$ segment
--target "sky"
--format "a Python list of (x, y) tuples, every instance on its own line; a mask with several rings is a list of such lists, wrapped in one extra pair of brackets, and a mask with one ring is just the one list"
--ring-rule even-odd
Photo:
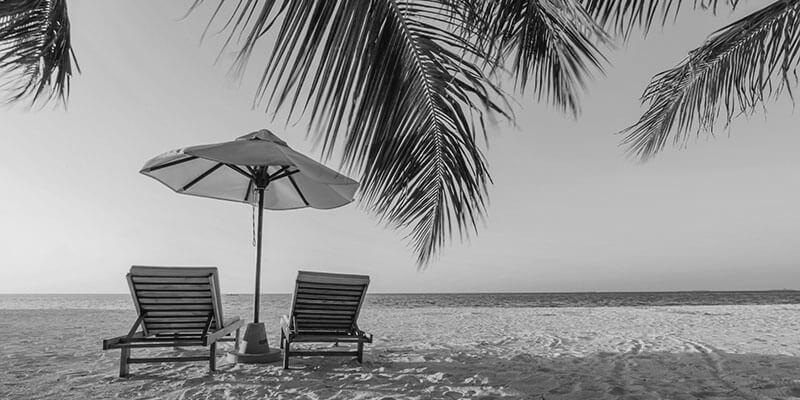
[[(574, 120), (535, 100), (531, 93), (516, 96), (517, 127), (502, 123), (489, 126), (489, 145), (485, 152), (493, 179), (486, 223), (469, 241), (454, 240), (428, 268), (419, 270), (402, 232), (388, 229), (356, 203), (334, 210), (300, 210), (265, 213), (262, 290), (266, 293), (290, 293), (298, 269), (369, 274), (372, 292), (630, 291), (800, 289), (800, 170), (798, 120), (790, 101), (780, 101), (751, 117), (737, 119), (729, 131), (691, 141), (685, 149), (669, 148), (648, 164), (627, 159), (615, 133), (634, 122), (643, 110), (638, 99), (651, 76), (676, 64), (714, 30), (763, 5), (760, 1), (720, 15), (686, 11), (676, 24), (654, 30), (644, 41), (637, 36), (611, 53), (606, 75), (592, 82), (582, 100), (583, 114)], [(69, 108), (29, 112), (18, 107), (0, 109), (0, 293), (126, 293), (125, 274), (131, 265), (218, 265), (224, 292), (251, 293), (254, 273), (251, 208), (247, 205), (179, 195), (137, 172), (147, 160), (165, 151), (190, 145), (226, 141), (262, 128), (270, 129), (296, 149), (317, 158), (319, 149), (306, 139), (306, 123), (275, 120), (252, 106), (253, 80), (238, 84), (226, 77), (229, 53), (215, 66), (219, 38), (198, 43), (211, 5), (185, 20), (180, 20), (190, 2), (70, 0), (73, 44), (83, 73), (73, 79)]]

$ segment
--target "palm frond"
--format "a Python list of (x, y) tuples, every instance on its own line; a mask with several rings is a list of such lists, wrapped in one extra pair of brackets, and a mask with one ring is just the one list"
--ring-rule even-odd
[(313, 135), (321, 141), (323, 155), (330, 158), (334, 149), (343, 146), (343, 167), (361, 173), (361, 204), (391, 225), (405, 230), (422, 266), (427, 264), (456, 229), (461, 234), (471, 233), (485, 211), (487, 185), (490, 180), (484, 157), (476, 142), (476, 136), (484, 130), (484, 112), (496, 112), (505, 116), (504, 107), (496, 104), (503, 96), (472, 60), (481, 59), (483, 51), (459, 33), (466, 15), (456, 8), (461, 1), (403, 0), (286, 0), (281, 3), (242, 1), (233, 13), (227, 33), (233, 44), (242, 35), (241, 48), (234, 69), (240, 74), (256, 50), (259, 39), (275, 24), (276, 40), (270, 51), (257, 92), (257, 99), (264, 101), (268, 110), (287, 109), (290, 116), (304, 114), (310, 117)]
[(27, 101), (32, 105), (39, 103), (43, 105), (53, 100), (64, 102), (68, 96), (70, 79), (73, 73), (73, 62), (78, 73), (79, 69), (70, 43), (70, 24), (65, 0), (1, 0), (0, 6), (0, 97), (11, 103)]
[(679, 65), (655, 76), (643, 94), (642, 103), (650, 106), (637, 123), (623, 131), (626, 136), (623, 143), (629, 146), (630, 153), (642, 159), (650, 158), (665, 146), (672, 133), (676, 144), (685, 143), (693, 130), (698, 134), (702, 131), (712, 132), (723, 109), (727, 124), (737, 115), (751, 112), (771, 97), (778, 97), (785, 88), (791, 97), (791, 87), (798, 83), (796, 71), (800, 55), (800, 0), (780, 0), (717, 31), (700, 47), (690, 52), (689, 56)]
[[(598, 23), (610, 31), (627, 39), (636, 27), (642, 29), (643, 34), (647, 34), (655, 22), (663, 26), (670, 18), (676, 19), (683, 4), (683, 0), (581, 0), (588, 13), (596, 19)], [(710, 10), (715, 14), (720, 6), (733, 9), (738, 5), (739, 0), (693, 0), (693, 9)]]
[(576, 0), (499, 0), (486, 2), (484, 17), (490, 30), (490, 37), (495, 38), (502, 59), (512, 54), (512, 62), (518, 88), (522, 91), (531, 83), (540, 101), (544, 99), (558, 108), (575, 116), (579, 113), (579, 92), (584, 89), (586, 81), (593, 73), (602, 72), (605, 59), (597, 45), (609, 45), (608, 36)]

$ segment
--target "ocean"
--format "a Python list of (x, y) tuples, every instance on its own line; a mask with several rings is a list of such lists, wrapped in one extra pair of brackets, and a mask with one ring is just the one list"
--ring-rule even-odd
[[(579, 292), (557, 293), (436, 293), (414, 294), (368, 294), (364, 308), (413, 308), (488, 307), (516, 308), (521, 307), (641, 307), (664, 306), (719, 305), (745, 305), (800, 304), (800, 291), (790, 290), (769, 291), (685, 291), (663, 292)], [(0, 294), (0, 309), (11, 310), (58, 309), (111, 310), (133, 310), (133, 305), (129, 294)], [(225, 294), (222, 302), (226, 308), (245, 309), (252, 305), (253, 294)], [(261, 302), (270, 308), (288, 309), (291, 299), (291, 294), (263, 294)]]

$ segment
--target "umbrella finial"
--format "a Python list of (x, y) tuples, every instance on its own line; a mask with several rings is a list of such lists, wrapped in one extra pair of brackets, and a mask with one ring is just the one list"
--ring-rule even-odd
[(236, 140), (260, 140), (264, 141), (273, 142), (281, 145), (288, 146), (287, 143), (278, 137), (269, 130), (267, 129), (262, 129), (257, 131), (256, 131), (240, 137)]

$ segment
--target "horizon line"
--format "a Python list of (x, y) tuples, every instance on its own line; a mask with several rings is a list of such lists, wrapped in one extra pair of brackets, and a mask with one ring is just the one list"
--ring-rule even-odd
[[(795, 289), (783, 288), (781, 289), (744, 289), (722, 290), (707, 289), (685, 290), (662, 290), (652, 291), (630, 290), (598, 291), (503, 291), (450, 292), (369, 292), (366, 294), (391, 295), (480, 295), (503, 294), (615, 294), (627, 293), (629, 294), (644, 293), (698, 293), (703, 292), (714, 293), (728, 293), (741, 292), (745, 293), (766, 292), (798, 292), (800, 289)], [(129, 295), (131, 292), (64, 292), (60, 293), (56, 292), (36, 292), (24, 293), (0, 292), (0, 295)], [(264, 292), (259, 295), (290, 295), (294, 292)], [(223, 292), (224, 295), (253, 295), (253, 292)]]

